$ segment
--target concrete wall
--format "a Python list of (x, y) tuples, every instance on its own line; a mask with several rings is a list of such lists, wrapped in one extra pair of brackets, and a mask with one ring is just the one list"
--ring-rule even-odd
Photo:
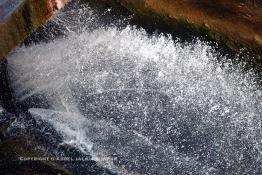
[[(255, 55), (258, 59), (262, 60), (262, 0), (178, 0), (98, 0), (94, 3), (101, 3), (102, 1), (118, 3), (138, 15), (153, 16), (157, 14), (161, 18), (169, 20), (170, 23), (181, 22), (187, 25), (191, 25), (195, 29), (224, 44), (230, 48), (237, 51), (244, 48), (245, 52)], [(0, 58), (4, 56), (40, 26), (58, 9), (62, 7), (69, 0), (2, 0), (0, 4)]]
[(69, 0), (9, 0), (5, 0), (0, 2), (0, 58), (3, 57), (28, 36), (40, 26), (50, 17), (54, 14), (56, 10), (63, 7), (63, 5)]
[(119, 3), (136, 14), (143, 16), (157, 15), (169, 21), (167, 22), (178, 22), (191, 25), (194, 28), (214, 39), (224, 44), (235, 51), (244, 50), (262, 61), (262, 0), (111, 0)]
[(9, 83), (7, 67), (7, 60), (5, 59), (0, 59), (0, 112), (2, 108), (6, 109), (9, 112), (15, 113), (16, 112), (15, 105), (15, 100), (11, 92), (11, 87), (10, 89)]

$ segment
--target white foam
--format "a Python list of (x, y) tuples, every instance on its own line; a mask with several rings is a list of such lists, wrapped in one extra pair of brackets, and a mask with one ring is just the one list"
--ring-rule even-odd
[[(51, 108), (56, 110), (29, 109), (33, 115), (49, 122), (64, 136), (65, 142), (76, 145), (84, 152), (92, 154), (94, 159), (102, 164), (116, 170), (114, 156), (129, 162), (124, 166), (134, 167), (141, 171), (144, 158), (148, 162), (144, 164), (146, 171), (161, 174), (170, 174), (177, 168), (184, 172), (194, 172), (217, 171), (216, 167), (220, 160), (212, 164), (208, 160), (204, 164), (199, 162), (196, 155), (184, 155), (171, 143), (158, 144), (171, 134), (182, 135), (184, 131), (183, 125), (190, 124), (192, 128), (187, 130), (196, 138), (203, 133), (209, 135), (211, 153), (216, 152), (229, 163), (243, 153), (242, 149), (236, 149), (233, 140), (247, 141), (243, 138), (248, 138), (248, 144), (255, 145), (262, 150), (260, 142), (262, 138), (261, 131), (262, 97), (261, 88), (253, 82), (254, 72), (243, 73), (241, 66), (232, 70), (229, 62), (222, 67), (217, 61), (217, 56), (208, 44), (199, 40), (195, 42), (185, 44), (166, 35), (149, 36), (144, 30), (129, 26), (125, 28), (119, 29), (115, 27), (99, 28), (78, 33), (71, 31), (68, 37), (56, 40), (49, 43), (17, 48), (9, 57), (9, 66), (13, 88), (18, 101), (25, 101), (30, 97), (41, 94), (45, 96)], [(168, 103), (172, 104), (175, 116), (170, 112), (164, 116), (165, 108), (161, 107), (162, 103), (161, 98), (169, 99)], [(83, 100), (91, 98), (84, 107), (85, 114), (79, 109)], [(90, 17), (90, 21), (86, 21), (84, 28), (88, 29), (94, 21)], [(152, 110), (156, 111), (162, 118), (156, 118)], [(134, 115), (124, 118), (126, 113)], [(243, 133), (244, 137), (239, 137), (237, 133)], [(262, 158), (261, 151), (256, 156)], [(146, 128), (152, 124), (153, 129)], [(158, 94), (153, 97), (147, 94)], [(132, 95), (124, 97), (124, 93)], [(166, 166), (163, 170), (159, 166)], [(105, 114), (100, 112), (106, 110)], [(207, 149), (204, 145), (202, 149)], [(131, 169), (127, 167), (126, 171)]]

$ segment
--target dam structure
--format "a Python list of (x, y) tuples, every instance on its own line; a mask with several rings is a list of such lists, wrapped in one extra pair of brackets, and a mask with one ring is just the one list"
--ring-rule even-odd
[[(0, 47), (2, 56), (0, 73), (0, 170), (5, 174), (69, 174), (84, 175), (88, 174), (101, 175), (145, 175), (194, 174), (199, 175), (210, 174), (214, 175), (227, 174), (262, 174), (262, 70), (260, 58), (260, 30), (257, 26), (261, 20), (256, 15), (260, 15), (261, 1), (217, 1), (214, 7), (214, 1), (138, 0), (73, 0), (69, 2), (50, 0), (30, 0), (28, 1), (14, 1), (13, 6), (9, 6), (11, 0), (2, 3), (14, 10), (10, 13), (1, 11), (2, 19), (0, 28), (5, 34), (0, 33), (1, 41)], [(37, 3), (42, 4), (44, 8), (40, 8)]]

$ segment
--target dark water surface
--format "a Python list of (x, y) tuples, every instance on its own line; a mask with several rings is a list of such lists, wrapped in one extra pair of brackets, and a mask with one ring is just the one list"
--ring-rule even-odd
[(111, 6), (96, 6), (79, 3), (74, 3), (58, 14), (42, 28), (25, 41), (27, 46), (18, 47), (9, 57), (9, 71), (11, 75), (11, 83), (20, 107), (22, 118), (15, 123), (12, 129), (17, 130), (24, 128), (46, 139), (42, 143), (50, 143), (51, 147), (49, 151), (59, 154), (63, 153), (61, 145), (69, 145), (74, 151), (69, 153), (72, 157), (81, 155), (89, 158), (89, 162), (75, 163), (67, 165), (78, 174), (86, 174), (91, 173), (90, 168), (93, 161), (96, 168), (91, 169), (94, 174), (171, 174), (262, 174), (262, 130), (261, 126), (262, 104), (261, 77), (256, 69), (246, 65), (240, 58), (214, 43), (206, 40), (204, 36), (190, 35), (184, 38), (182, 33), (174, 33), (168, 34), (168, 29), (155, 28), (155, 26), (134, 25), (129, 13), (120, 10), (121, 15)]

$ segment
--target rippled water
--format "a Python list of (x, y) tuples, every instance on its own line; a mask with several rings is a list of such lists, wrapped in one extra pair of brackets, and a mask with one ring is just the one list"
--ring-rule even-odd
[(262, 174), (262, 120), (262, 93), (261, 89), (254, 80), (257, 76), (251, 71), (244, 71), (241, 65), (233, 65), (211, 47), (209, 43), (196, 39), (188, 44), (165, 34), (148, 34), (145, 30), (129, 25), (123, 27), (100, 25), (99, 15), (86, 5), (59, 13), (52, 21), (63, 26), (66, 36), (55, 39), (51, 41), (18, 48), (9, 56), (9, 67), (13, 89), (19, 102), (25, 105), (34, 118), (49, 122), (63, 137), (63, 142), (76, 147), (86, 154), (91, 155), (93, 160), (119, 174)]

